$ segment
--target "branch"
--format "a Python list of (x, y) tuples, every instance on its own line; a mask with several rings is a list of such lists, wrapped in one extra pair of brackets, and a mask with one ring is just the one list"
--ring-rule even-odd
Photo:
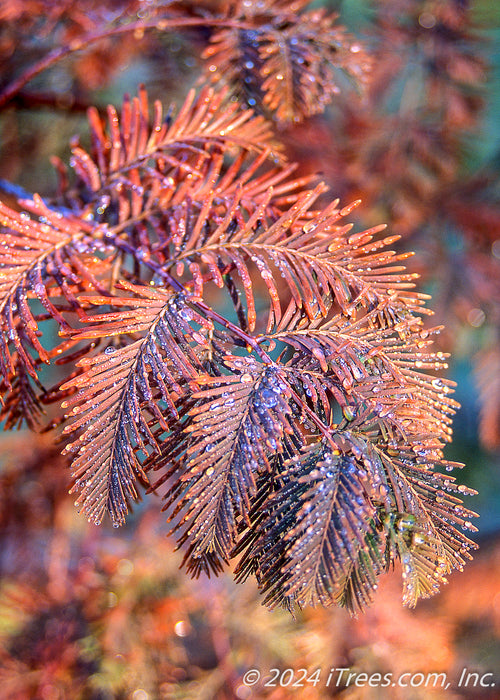
[(66, 46), (55, 49), (28, 69), (6, 87), (0, 94), (0, 110), (13, 99), (22, 88), (34, 78), (67, 56), (75, 52), (80, 51), (101, 40), (136, 31), (141, 32), (152, 29), (167, 30), (182, 27), (204, 27), (208, 26), (219, 27), (232, 27), (238, 29), (251, 29), (251, 25), (226, 19), (189, 18), (173, 19), (161, 19), (155, 18), (147, 21), (141, 20), (125, 25), (109, 29), (78, 38), (72, 41)]
[[(91, 105), (85, 101), (77, 98), (73, 95), (69, 93), (43, 92), (35, 92), (23, 91), (16, 94), (11, 98), (19, 109), (44, 108), (72, 113), (86, 113)], [(106, 116), (106, 106), (93, 106), (102, 117)]]

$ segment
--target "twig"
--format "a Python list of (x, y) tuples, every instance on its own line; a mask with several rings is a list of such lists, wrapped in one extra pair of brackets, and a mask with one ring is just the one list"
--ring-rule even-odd
[(0, 94), (0, 109), (13, 100), (23, 87), (38, 75), (68, 55), (86, 48), (92, 44), (104, 39), (127, 33), (141, 32), (151, 29), (163, 31), (181, 27), (203, 27), (207, 26), (214, 27), (221, 26), (242, 29), (251, 28), (245, 24), (230, 19), (200, 18), (155, 18), (150, 20), (141, 20), (95, 33), (73, 40), (66, 46), (54, 50), (42, 59), (33, 65), (15, 80), (8, 85)]
[[(32, 92), (24, 91), (20, 91), (12, 97), (12, 101), (21, 109), (38, 108), (48, 107), (52, 109), (60, 110), (68, 112), (85, 113), (91, 104), (74, 97), (71, 93)], [(106, 106), (94, 106), (102, 117), (106, 115)]]

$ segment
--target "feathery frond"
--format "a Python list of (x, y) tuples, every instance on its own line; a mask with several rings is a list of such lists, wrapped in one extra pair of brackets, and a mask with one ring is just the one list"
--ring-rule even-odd
[[(246, 550), (237, 570), (240, 580), (254, 572), (270, 605), (341, 604), (356, 612), (371, 602), (380, 574), (398, 558), (403, 563), (404, 603), (413, 607), (418, 598), (434, 594), (452, 568), (462, 568), (468, 551), (475, 545), (450, 523), (465, 524), (456, 514), (459, 507), (463, 518), (475, 515), (456, 505), (458, 499), (443, 493), (434, 501), (427, 497), (434, 494), (434, 475), (428, 476), (421, 469), (418, 480), (408, 479), (403, 468), (353, 431), (343, 430), (330, 433), (330, 444), (321, 440), (303, 448), (302, 453), (285, 462), (277, 478), (278, 486), (264, 504), (260, 504), (259, 514), (253, 523), (255, 531), (241, 543), (237, 551)], [(446, 490), (455, 490), (448, 479)]]
[(319, 314), (326, 315), (333, 299), (344, 314), (355, 318), (357, 308), (380, 308), (381, 301), (391, 296), (391, 313), (397, 317), (399, 309), (419, 308), (425, 295), (410, 290), (414, 285), (414, 274), (402, 274), (404, 268), (396, 264), (408, 256), (388, 250), (380, 250), (395, 242), (397, 236), (375, 241), (374, 236), (386, 227), (382, 226), (349, 236), (350, 225), (339, 225), (339, 220), (351, 212), (353, 205), (338, 209), (338, 202), (334, 202), (322, 212), (308, 219), (307, 215), (322, 189), (322, 185), (297, 197), (297, 202), (276, 221), (266, 219), (266, 200), (261, 204), (249, 219), (238, 226), (233, 226), (233, 212), (238, 204), (237, 198), (229, 210), (229, 214), (213, 232), (211, 236), (200, 243), (194, 235), (176, 257), (175, 262), (192, 262), (198, 260), (208, 268), (207, 274), (220, 288), (224, 285), (217, 261), (232, 265), (236, 270), (245, 291), (249, 329), (254, 330), (256, 321), (255, 303), (252, 287), (252, 275), (249, 269), (251, 262), (256, 266), (267, 287), (272, 304), (267, 321), (267, 330), (280, 323), (282, 316), (278, 283), (279, 276), (285, 280), (295, 308), (303, 309), (310, 319)]
[(152, 201), (172, 189), (172, 185), (186, 178), (190, 185), (190, 180), (203, 179), (207, 164), (216, 153), (226, 153), (233, 148), (240, 152), (259, 154), (272, 147), (272, 134), (269, 124), (261, 117), (255, 117), (251, 110), (242, 111), (239, 105), (227, 99), (227, 91), (215, 92), (209, 88), (204, 88), (198, 94), (191, 90), (175, 118), (171, 110), (164, 115), (161, 102), (155, 101), (151, 115), (146, 90), (141, 86), (138, 96), (131, 99), (127, 96), (123, 103), (120, 118), (114, 106), (109, 105), (107, 129), (103, 124), (97, 110), (91, 108), (88, 113), (92, 144), (90, 153), (81, 148), (75, 140), (73, 144), (71, 165), (96, 206), (95, 216), (101, 219), (106, 208), (114, 204), (119, 207), (118, 220), (122, 221), (138, 213), (138, 204), (144, 199), (145, 176), (152, 191), (147, 197)]
[(31, 430), (36, 431), (40, 428), (44, 412), (40, 400), (43, 389), (38, 382), (34, 382), (27, 371), (25, 364), (19, 360), (19, 356), (15, 352), (11, 358), (14, 370), (8, 386), (3, 379), (1, 386), (2, 396), (1, 400), (0, 419), (5, 421), (5, 429), (20, 429), (24, 422)]
[[(63, 403), (63, 408), (71, 407), (72, 422), (65, 428), (64, 433), (80, 432), (79, 437), (66, 447), (65, 451), (77, 453), (72, 466), (76, 489), (80, 491), (77, 502), (91, 519), (99, 524), (105, 512), (109, 512), (115, 524), (123, 524), (130, 500), (138, 499), (134, 483), (138, 478), (147, 481), (137, 452), (148, 455), (148, 448), (159, 452), (159, 446), (154, 433), (154, 425), (168, 431), (167, 415), (176, 416), (175, 399), (183, 392), (182, 383), (194, 382), (202, 368), (198, 354), (204, 342), (203, 334), (193, 331), (186, 319), (198, 321), (206, 327), (208, 322), (189, 309), (180, 297), (157, 290), (122, 284), (129, 291), (140, 294), (140, 298), (113, 299), (114, 306), (132, 306), (130, 311), (115, 312), (87, 319), (99, 323), (79, 331), (78, 336), (84, 338), (99, 338), (137, 333), (143, 336), (122, 347), (110, 346), (96, 357), (81, 359), (78, 364), (86, 371), (60, 388), (77, 390), (75, 395)], [(87, 300), (96, 305), (109, 300), (90, 296)], [(195, 341), (195, 350), (189, 344)]]
[(106, 268), (106, 261), (96, 256), (96, 252), (105, 253), (106, 249), (103, 243), (89, 235), (89, 229), (85, 223), (49, 209), (36, 194), (32, 203), (26, 203), (39, 220), (32, 218), (25, 212), (16, 212), (0, 202), (0, 222), (2, 226), (0, 249), (0, 316), (3, 334), (0, 339), (0, 370), (8, 387), (16, 367), (10, 350), (12, 346), (31, 377), (36, 378), (37, 374), (33, 352), (44, 362), (49, 362), (48, 352), (39, 341), (40, 334), (36, 316), (30, 301), (35, 298), (64, 331), (70, 327), (64, 312), (82, 314), (82, 308), (76, 294), (93, 289), (107, 291), (98, 278)]
[(270, 115), (279, 123), (297, 122), (308, 116), (324, 111), (326, 105), (351, 81), (359, 88), (365, 83), (370, 67), (370, 61), (360, 44), (335, 23), (336, 18), (322, 10), (298, 13), (308, 3), (300, 3), (300, 8), (285, 3), (263, 2), (257, 9), (240, 0), (233, 13), (242, 23), (241, 28), (225, 28), (215, 32), (211, 39), (211, 44), (204, 53), (211, 79), (215, 81), (223, 80), (232, 84), (236, 93), (246, 104)]
[[(38, 198), (22, 203), (32, 215), (0, 206), (2, 226), (0, 249), (0, 365), (6, 397), (2, 415), (9, 426), (38, 419), (39, 365), (59, 357), (67, 376), (44, 395), (46, 401), (63, 398), (65, 453), (71, 454), (77, 505), (97, 524), (108, 512), (115, 526), (122, 525), (139, 489), (155, 472), (154, 490), (162, 489), (167, 516), (191, 574), (217, 572), (238, 555), (237, 580), (254, 574), (269, 605), (341, 604), (356, 612), (372, 601), (380, 574), (401, 561), (406, 605), (433, 593), (451, 570), (461, 568), (474, 545), (460, 530), (474, 530), (460, 495), (469, 492), (438, 471), (447, 466), (442, 449), (451, 436), (451, 418), (458, 404), (451, 398), (453, 384), (437, 376), (446, 366), (446, 354), (431, 350), (436, 329), (423, 327), (426, 295), (414, 290), (416, 275), (404, 269), (408, 254), (392, 250), (399, 237), (381, 235), (384, 225), (354, 234), (347, 220), (356, 204), (317, 206), (326, 188), (307, 177), (292, 178), (294, 167), (277, 158), (269, 124), (228, 99), (227, 91), (191, 92), (175, 118), (156, 101), (151, 115), (143, 88), (136, 99), (125, 98), (120, 115), (110, 106), (106, 125), (92, 108), (89, 114), (92, 144), (88, 153), (75, 140), (71, 162), (77, 181), (61, 187), (63, 210)], [(263, 105), (282, 122), (297, 119), (322, 107), (337, 89), (331, 71), (335, 68), (364, 72), (363, 53), (321, 12), (298, 15), (306, 2), (235, 6), (235, 22), (219, 32), (210, 51), (231, 79), (223, 42), (254, 47), (246, 59), (259, 81)], [(54, 320), (64, 341), (54, 348), (41, 344), (41, 321)]]
[(227, 562), (237, 540), (239, 518), (246, 519), (256, 492), (256, 483), (260, 474), (271, 472), (270, 463), (281, 450), (280, 442), (284, 434), (292, 432), (288, 416), (292, 412), (288, 402), (290, 394), (279, 368), (233, 358), (225, 363), (243, 373), (217, 377), (208, 377), (202, 382), (204, 389), (193, 394), (196, 404), (189, 411), (183, 437), (173, 448), (174, 460), (167, 441), (164, 451), (165, 464), (171, 463), (168, 474), (176, 477), (175, 486), (167, 493), (165, 508), (174, 513), (178, 521), (173, 530), (181, 533), (179, 541), (185, 548), (190, 570), (196, 573), (219, 569), (221, 561)]

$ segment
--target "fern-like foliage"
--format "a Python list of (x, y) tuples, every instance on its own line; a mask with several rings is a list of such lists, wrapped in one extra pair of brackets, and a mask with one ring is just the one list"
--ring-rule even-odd
[[(0, 352), (8, 426), (39, 420), (38, 394), (62, 400), (65, 452), (71, 455), (77, 505), (97, 524), (108, 512), (116, 526), (122, 524), (143, 483), (162, 493), (167, 516), (192, 574), (216, 572), (238, 555), (237, 579), (255, 575), (269, 605), (341, 604), (356, 612), (371, 601), (380, 575), (400, 559), (403, 569), (405, 604), (434, 593), (449, 571), (461, 568), (474, 545), (460, 530), (474, 528), (458, 494), (465, 490), (439, 468), (452, 466), (443, 459), (443, 446), (451, 437), (452, 385), (437, 374), (446, 367), (444, 355), (429, 348), (436, 331), (423, 325), (425, 296), (414, 289), (415, 275), (404, 270), (405, 255), (391, 249), (397, 238), (382, 235), (383, 226), (354, 234), (346, 220), (354, 206), (317, 206), (325, 186), (291, 177), (293, 167), (278, 159), (267, 123), (209, 89), (190, 95), (175, 117), (156, 104), (151, 117), (143, 89), (137, 98), (124, 100), (120, 116), (110, 107), (106, 124), (90, 110), (91, 150), (73, 143), (73, 178), (61, 187), (61, 201), (48, 205), (38, 197), (23, 204), (30, 213), (17, 213), (2, 204), (1, 315), (4, 333)], [(55, 359), (75, 371), (50, 392), (41, 387), (38, 367)], [(63, 341), (54, 347), (41, 344), (40, 323), (53, 320)]]
[[(60, 388), (65, 389), (74, 388), (78, 392), (63, 404), (63, 408), (73, 407), (69, 415), (76, 418), (64, 429), (65, 433), (81, 432), (79, 438), (66, 447), (66, 451), (77, 453), (73, 465), (76, 489), (82, 488), (77, 503), (82, 505), (89, 518), (99, 523), (107, 510), (116, 525), (123, 524), (129, 499), (138, 498), (134, 483), (138, 476), (147, 481), (136, 453), (149, 447), (159, 452), (159, 447), (152, 430), (152, 424), (168, 430), (166, 413), (177, 417), (174, 399), (183, 392), (180, 382), (194, 381), (202, 369), (198, 355), (204, 346), (203, 335), (193, 330), (186, 319), (211, 327), (203, 318), (186, 308), (182, 298), (152, 289), (124, 285), (128, 289), (140, 293), (142, 298), (135, 301), (118, 299), (113, 300), (115, 306), (127, 305), (132, 307), (131, 311), (117, 312), (98, 317), (99, 328), (87, 328), (78, 336), (88, 338), (140, 333), (139, 340), (118, 348), (110, 344), (100, 355), (78, 361), (85, 371)], [(107, 304), (107, 298), (89, 297), (91, 304)], [(194, 350), (188, 343), (195, 341)], [(162, 412), (161, 403), (168, 409)]]
[[(91, 288), (103, 291), (107, 289), (98, 281), (107, 266), (106, 247), (101, 238), (89, 235), (91, 230), (84, 222), (66, 217), (48, 208), (36, 195), (29, 208), (39, 218), (33, 219), (25, 212), (17, 213), (0, 202), (0, 221), (2, 228), (0, 259), (0, 318), (3, 332), (0, 343), (0, 368), (5, 382), (10, 386), (11, 377), (17, 375), (12, 348), (30, 376), (37, 378), (36, 363), (31, 352), (36, 353), (42, 362), (49, 362), (49, 354), (40, 343), (37, 317), (30, 305), (30, 299), (36, 297), (51, 318), (55, 319), (63, 329), (70, 329), (63, 312), (83, 313), (77, 294)], [(100, 257), (94, 255), (98, 251), (105, 254)]]
[(249, 105), (263, 110), (281, 124), (300, 121), (305, 117), (321, 112), (349, 81), (359, 88), (365, 81), (370, 68), (369, 58), (358, 42), (335, 23), (335, 18), (321, 10), (302, 12), (309, 3), (305, 0), (295, 2), (249, 3), (244, 0), (232, 4), (232, 15), (237, 21), (236, 26), (218, 30), (213, 34), (210, 45), (204, 53), (209, 73), (214, 81), (229, 81), (240, 98)]

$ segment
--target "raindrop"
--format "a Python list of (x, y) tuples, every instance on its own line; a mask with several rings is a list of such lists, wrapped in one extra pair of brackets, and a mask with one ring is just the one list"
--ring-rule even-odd
[(179, 312), (180, 317), (185, 320), (188, 321), (192, 320), (193, 316), (191, 311), (188, 309), (181, 309)]
[(346, 420), (351, 421), (355, 419), (356, 413), (351, 407), (347, 406), (344, 406), (342, 410), (344, 416)]

